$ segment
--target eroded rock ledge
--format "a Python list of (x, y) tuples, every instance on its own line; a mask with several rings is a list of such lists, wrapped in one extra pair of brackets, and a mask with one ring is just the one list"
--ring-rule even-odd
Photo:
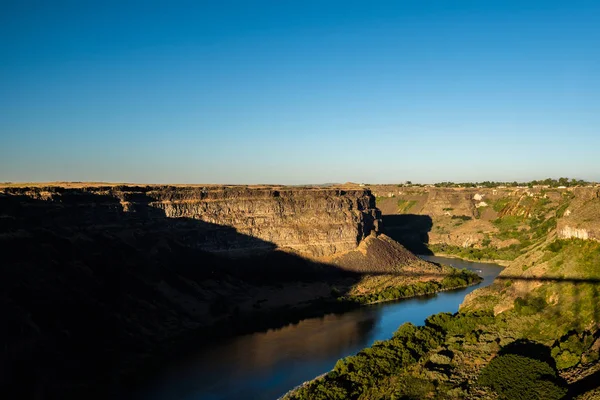
[[(271, 250), (275, 247), (309, 257), (329, 256), (354, 249), (373, 231), (377, 231), (380, 214), (375, 205), (375, 201), (369, 190), (268, 187), (234, 187), (115, 186), (111, 187), (84, 187), (76, 189), (57, 187), (11, 188), (0, 189), (0, 195), (4, 210), (0, 217), (5, 226), (21, 226), (26, 218), (30, 224), (94, 225), (98, 228), (107, 228), (125, 219), (147, 222), (167, 218), (185, 218), (209, 223), (198, 228), (203, 235), (195, 240), (194, 246), (201, 250), (233, 256), (243, 256)], [(250, 240), (243, 240), (240, 235), (247, 235)], [(235, 230), (223, 230), (218, 227), (229, 227)]]

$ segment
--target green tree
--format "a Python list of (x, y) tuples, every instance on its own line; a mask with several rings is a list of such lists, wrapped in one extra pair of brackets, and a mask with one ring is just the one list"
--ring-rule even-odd
[(509, 400), (556, 400), (563, 399), (567, 392), (566, 384), (558, 375), (555, 365), (551, 357), (549, 348), (540, 344), (529, 342), (522, 342), (507, 346), (508, 350), (503, 351), (482, 370), (478, 380), (479, 385), (490, 387), (497, 393), (500, 399)]

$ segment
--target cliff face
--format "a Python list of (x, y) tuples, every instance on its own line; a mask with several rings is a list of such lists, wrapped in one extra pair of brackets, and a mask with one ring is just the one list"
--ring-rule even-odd
[[(188, 217), (235, 228), (237, 232), (273, 243), (279, 248), (292, 251), (302, 255), (314, 257), (327, 256), (353, 249), (366, 237), (377, 228), (379, 214), (372, 196), (367, 190), (354, 191), (307, 189), (302, 190), (284, 189), (273, 189), (226, 188), (201, 191), (194, 189), (180, 190), (173, 193), (157, 192), (148, 194), (155, 199), (150, 205), (164, 210), (167, 217)], [(205, 249), (209, 251), (231, 251), (218, 243), (212, 242)]]
[(588, 239), (600, 241), (600, 189), (596, 188), (575, 188), (573, 192), (573, 198), (571, 202), (564, 212), (563, 217), (558, 220), (557, 231), (559, 238), (571, 238)]
[[(449, 246), (465, 248), (482, 248), (490, 246), (501, 249), (515, 249), (530, 242), (538, 240), (556, 228), (556, 234), (561, 238), (600, 239), (599, 217), (600, 213), (600, 190), (596, 187), (583, 187), (564, 189), (538, 188), (448, 188), (422, 187), (399, 187), (388, 185), (372, 186), (373, 193), (377, 196), (377, 205), (383, 212), (383, 231), (403, 243), (411, 244), (424, 242), (430, 246)], [(516, 254), (509, 254), (513, 259)]]
[(9, 188), (0, 193), (5, 206), (0, 218), (6, 226), (21, 224), (27, 221), (32, 225), (86, 226), (101, 229), (112, 229), (124, 220), (135, 221), (148, 225), (159, 219), (188, 219), (206, 222), (188, 239), (188, 243), (200, 250), (232, 256), (243, 256), (272, 250), (276, 248), (311, 257), (329, 256), (354, 249), (366, 237), (372, 232), (376, 232), (380, 216), (373, 197), (368, 190), (266, 188), (233, 187), (95, 187), (78, 189), (50, 188)]

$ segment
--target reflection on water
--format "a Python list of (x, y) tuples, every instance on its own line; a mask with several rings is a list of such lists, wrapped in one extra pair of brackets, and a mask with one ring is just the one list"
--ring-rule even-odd
[(141, 400), (187, 400), (274, 399), (303, 382), (330, 370), (338, 359), (355, 353), (377, 340), (388, 339), (403, 322), (422, 324), (427, 316), (440, 312), (455, 312), (466, 295), (478, 287), (489, 285), (501, 270), (499, 266), (431, 256), (422, 256), (427, 260), (475, 270), (484, 278), (484, 282), (477, 286), (428, 296), (364, 307), (337, 315), (332, 314), (319, 318), (312, 318), (278, 329), (230, 338), (219, 343), (211, 344), (209, 348), (190, 352), (190, 356), (166, 368), (161, 375), (133, 396)]

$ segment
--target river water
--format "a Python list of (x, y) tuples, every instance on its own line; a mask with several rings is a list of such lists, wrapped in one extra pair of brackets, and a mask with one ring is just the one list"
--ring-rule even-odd
[(226, 339), (209, 347), (191, 353), (184, 359), (172, 364), (132, 396), (138, 400), (237, 400), (242, 399), (273, 400), (300, 384), (332, 369), (338, 359), (354, 354), (376, 341), (390, 338), (395, 330), (406, 321), (420, 326), (429, 315), (441, 312), (456, 312), (467, 294), (478, 288), (489, 285), (503, 268), (497, 265), (433, 256), (421, 256), (425, 259), (475, 271), (484, 278), (484, 282), (472, 287), (404, 300), (367, 306), (340, 314), (330, 314), (322, 317), (303, 320), (285, 327)]

